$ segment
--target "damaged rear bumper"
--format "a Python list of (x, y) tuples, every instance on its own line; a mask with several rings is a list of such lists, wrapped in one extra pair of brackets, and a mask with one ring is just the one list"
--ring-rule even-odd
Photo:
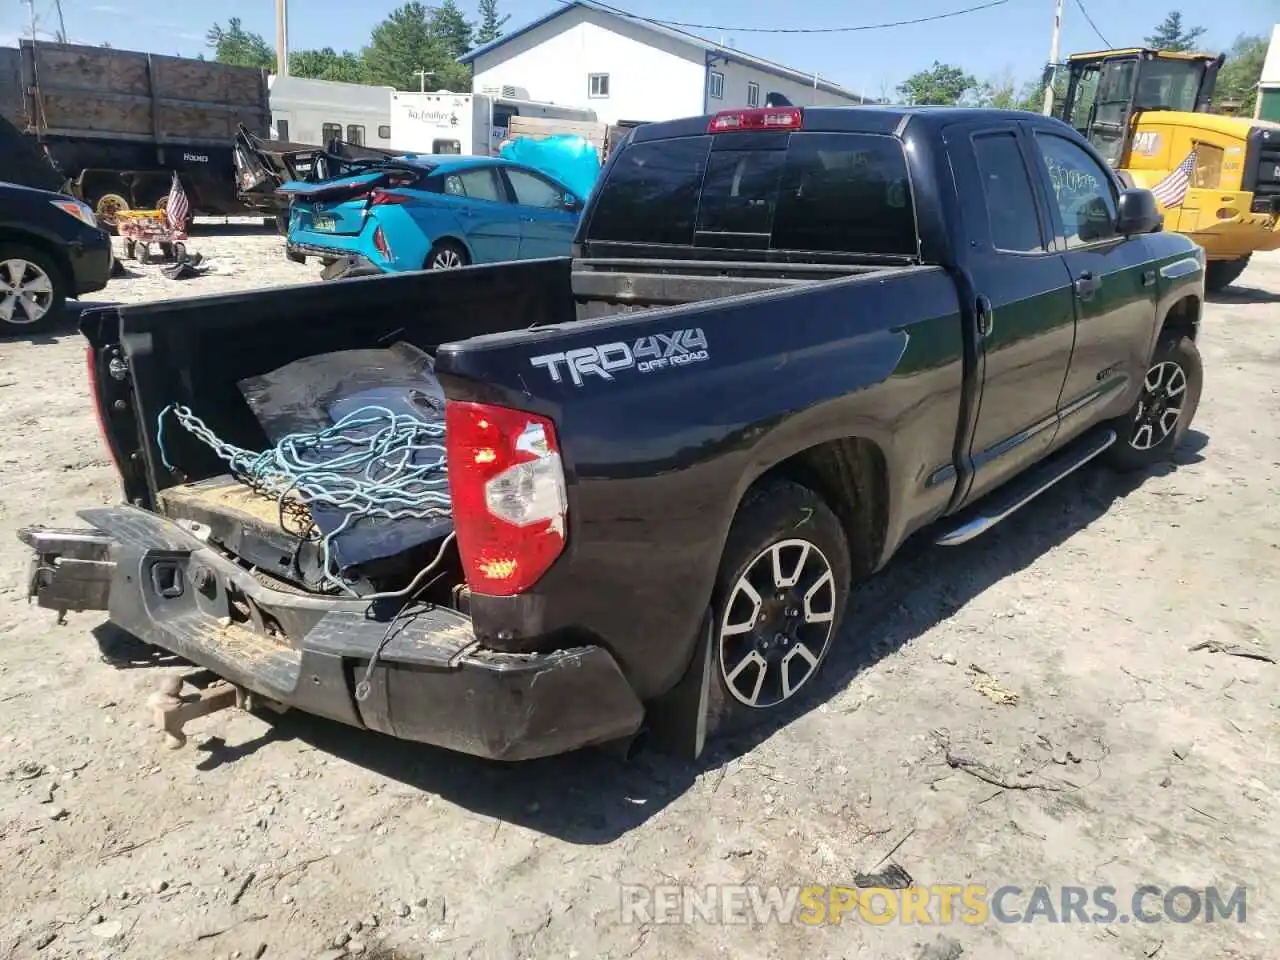
[(486, 758), (520, 760), (563, 753), (580, 747), (629, 738), (640, 729), (645, 711), (608, 651), (594, 645), (537, 654), (507, 654), (480, 647), (467, 616), (449, 608), (435, 608), (400, 622), (380, 654), (367, 699), (357, 702), (353, 690), (388, 631), (389, 622), (371, 619), (364, 601), (320, 597), (259, 580), (201, 539), (201, 533), (139, 508), (123, 506), (82, 511), (92, 530), (23, 529), (19, 537), (34, 551), (29, 592), (42, 606), (57, 610), (107, 610), (112, 623), (139, 638), (184, 658), (267, 700), (359, 727)]

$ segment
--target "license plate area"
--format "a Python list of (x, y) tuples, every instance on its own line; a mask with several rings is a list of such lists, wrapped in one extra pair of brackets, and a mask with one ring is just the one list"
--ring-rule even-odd
[(328, 215), (314, 215), (311, 221), (313, 229), (323, 232), (332, 232), (336, 230), (337, 226), (337, 222), (335, 217)]

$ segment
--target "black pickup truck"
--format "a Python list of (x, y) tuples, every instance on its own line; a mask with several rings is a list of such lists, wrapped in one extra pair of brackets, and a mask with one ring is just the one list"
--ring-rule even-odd
[[(1164, 232), (1151, 193), (1124, 187), (1090, 145), (1058, 120), (1022, 113), (935, 108), (765, 108), (639, 126), (610, 158), (583, 215), (572, 256), (86, 311), (82, 321), (93, 393), (127, 504), (82, 511), (89, 530), (22, 530), (35, 555), (31, 592), (52, 609), (106, 609), (114, 626), (209, 669), (242, 693), (390, 734), (492, 758), (523, 759), (651, 735), (670, 748), (697, 754), (710, 730), (752, 722), (806, 692), (834, 642), (853, 587), (883, 567), (908, 536), (922, 530), (943, 546), (969, 541), (1096, 456), (1131, 470), (1168, 456), (1193, 420), (1203, 380), (1197, 346), (1205, 258), (1188, 238)], [(352, 592), (336, 595), (306, 583), (302, 545), (278, 524), (277, 503), (257, 500), (196, 437), (175, 427), (159, 447), (157, 420), (170, 405), (186, 405), (225, 441), (258, 451), (273, 443), (244, 385), (289, 365), (406, 347), (424, 357), (422, 398), (439, 386), (453, 515), (423, 549), (348, 572)], [(320, 389), (280, 400), (303, 420)]]

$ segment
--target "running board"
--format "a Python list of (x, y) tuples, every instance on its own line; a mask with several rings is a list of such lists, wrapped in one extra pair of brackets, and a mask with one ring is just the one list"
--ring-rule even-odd
[(937, 545), (952, 546), (963, 544), (986, 532), (1030, 502), (1039, 495), (1107, 450), (1118, 438), (1113, 430), (1105, 429), (1100, 432), (1087, 435), (1054, 455), (1024, 475), (990, 494), (965, 512), (935, 539)]

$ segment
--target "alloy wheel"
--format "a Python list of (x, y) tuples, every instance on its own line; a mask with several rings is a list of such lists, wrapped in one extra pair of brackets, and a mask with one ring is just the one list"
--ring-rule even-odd
[(1149, 450), (1159, 445), (1175, 430), (1182, 412), (1183, 399), (1186, 395), (1187, 381), (1185, 372), (1179, 364), (1169, 359), (1156, 364), (1147, 372), (1134, 421), (1130, 444), (1134, 449), (1141, 451)]
[(836, 614), (836, 584), (829, 560), (813, 542), (801, 539), (788, 539), (772, 544), (753, 559), (730, 591), (720, 625), (718, 649), (719, 664), (726, 687), (738, 702), (755, 709), (771, 708), (793, 697), (817, 672), (829, 647)]
[(431, 261), (431, 269), (450, 269), (457, 268), (462, 266), (462, 259), (459, 253), (455, 250), (451, 248), (444, 248), (436, 252)]
[(42, 267), (25, 259), (15, 258), (0, 262), (0, 322), (16, 325), (34, 324), (44, 318), (54, 303), (54, 286), (52, 280)]

